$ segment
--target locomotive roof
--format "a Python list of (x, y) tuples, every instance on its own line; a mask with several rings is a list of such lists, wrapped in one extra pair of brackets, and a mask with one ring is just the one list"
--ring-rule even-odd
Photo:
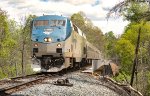
[(34, 19), (35, 20), (41, 20), (39, 19), (43, 20), (46, 19), (44, 20), (51, 19), (66, 19), (68, 18), (64, 16), (54, 15), (42, 15), (44, 16), (40, 16)]

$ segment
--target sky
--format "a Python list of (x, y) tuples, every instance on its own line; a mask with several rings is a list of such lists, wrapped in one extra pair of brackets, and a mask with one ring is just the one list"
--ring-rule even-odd
[(79, 11), (83, 11), (86, 15), (86, 17), (90, 19), (94, 25), (99, 27), (102, 31), (104, 33), (111, 31), (112, 31), (116, 34), (115, 35), (123, 33), (124, 27), (125, 26), (129, 23), (128, 22), (123, 20), (122, 17), (111, 17), (107, 22), (106, 15), (112, 7), (123, 0), (0, 0), (0, 8), (3, 10), (7, 11), (9, 18), (14, 19), (19, 22), (21, 19), (22, 18), (31, 14), (35, 15), (40, 16), (44, 14), (46, 15), (55, 14), (60, 14), (69, 17), (73, 14), (79, 12)]

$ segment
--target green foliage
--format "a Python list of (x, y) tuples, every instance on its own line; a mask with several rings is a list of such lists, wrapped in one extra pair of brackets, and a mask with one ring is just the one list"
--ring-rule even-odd
[[(24, 25), (20, 25), (16, 22), (13, 20), (8, 19), (8, 18), (5, 11), (1, 10), (0, 11), (0, 45), (0, 79), (10, 77), (14, 77), (22, 74), (19, 74), (22, 72), (21, 67), (21, 61), (22, 61), (20, 57), (21, 57), (21, 52), (24, 51), (24, 53), (25, 53), (23, 58), (25, 62), (24, 61), (24, 66), (25, 66), (24, 70), (28, 70), (27, 73), (27, 74), (31, 74), (32, 72), (28, 65), (26, 64), (29, 64), (30, 50), (30, 43), (31, 39), (30, 38), (31, 30), (30, 26), (32, 22), (31, 22), (35, 15), (31, 15), (26, 18), (24, 22)], [(24, 43), (24, 50), (23, 49), (22, 51), (22, 47)], [(16, 64), (17, 66), (14, 65)]]
[(115, 55), (115, 50), (114, 49), (116, 44), (117, 38), (115, 37), (113, 32), (111, 31), (105, 34), (105, 51), (107, 55), (107, 57), (113, 59), (114, 58), (116, 54)]
[(79, 26), (79, 28), (83, 26), (84, 26), (85, 22), (84, 18), (83, 17), (80, 13), (76, 13), (71, 16), (72, 23), (73, 21), (75, 25)]
[(136, 45), (137, 41), (138, 32), (139, 28), (139, 24), (133, 24), (135, 23), (132, 24), (131, 22), (130, 27), (129, 26), (127, 30), (126, 28), (126, 32), (122, 35), (122, 38), (124, 38), (128, 40), (133, 44)]
[(146, 12), (148, 12), (149, 8), (149, 7), (148, 3), (143, 3), (139, 2), (141, 3), (137, 2), (132, 2), (127, 6), (125, 7), (123, 12), (122, 13), (124, 16), (126, 20), (133, 22), (138, 22), (143, 19), (145, 18), (143, 18)]
[(145, 91), (147, 91), (146, 94), (148, 96), (150, 96), (150, 70), (147, 74), (148, 80), (147, 90)]
[(87, 18), (83, 12), (79, 12), (74, 14), (71, 16), (71, 21), (81, 29), (86, 35), (88, 41), (90, 42), (99, 49), (102, 50), (104, 49), (104, 37), (100, 29), (92, 24), (92, 22), (88, 19)]
[(0, 57), (3, 57), (1, 58), (6, 57), (10, 54), (9, 51), (9, 50), (13, 48), (16, 42), (12, 39), (9, 32), (9, 28), (8, 19), (5, 11), (0, 10), (0, 22), (1, 20), (0, 25)]
[(27, 75), (33, 73), (33, 71), (31, 67), (31, 64), (27, 64), (26, 67), (26, 73)]
[(132, 63), (134, 56), (134, 51), (135, 47), (132, 45), (130, 41), (123, 38), (121, 38), (121, 39), (117, 41), (115, 48), (115, 51), (119, 58), (121, 66), (121, 70), (129, 74), (130, 74), (133, 62)]
[(7, 74), (2, 71), (2, 68), (0, 68), (0, 79), (6, 78), (7, 76)]
[[(23, 74), (21, 74), (21, 64), (17, 64), (16, 68), (15, 65), (11, 65), (11, 66), (4, 66), (3, 69), (2, 68), (0, 68), (0, 79), (3, 79), (3, 78), (8, 78), (8, 77), (15, 77)], [(27, 64), (27, 66), (26, 66), (26, 74), (30, 74), (34, 72), (32, 71), (30, 64)], [(18, 74), (16, 75), (16, 73)], [(16, 70), (17, 70), (17, 73)], [(17, 69), (16, 69), (17, 68)]]
[[(126, 27), (125, 31), (121, 37), (117, 42), (116, 47), (116, 52), (119, 57), (120, 62), (122, 71), (129, 75), (132, 74), (128, 71), (131, 70), (132, 66), (131, 66), (133, 62), (132, 63), (134, 52), (135, 46), (137, 46), (137, 39), (139, 32), (141, 33), (140, 36), (140, 44), (138, 52), (138, 65), (136, 66), (137, 68), (138, 73), (137, 75), (137, 79), (136, 81), (134, 77), (134, 82), (133, 87), (135, 87), (145, 96), (150, 96), (150, 82), (149, 84), (150, 76), (149, 74), (150, 70), (150, 59), (149, 61), (150, 55), (150, 33), (150, 22), (149, 24), (150, 17), (150, 13), (149, 8), (150, 3), (148, 3), (144, 0), (123, 0), (125, 1), (118, 4), (112, 8), (109, 14), (111, 14), (111, 12), (118, 12), (122, 14), (126, 20), (130, 21), (131, 23)], [(124, 78), (121, 76), (120, 76), (116, 78), (122, 77), (120, 78)], [(148, 75), (147, 73), (148, 71)], [(120, 80), (122, 79), (118, 79)], [(127, 46), (124, 46), (125, 45)]]
[(121, 71), (118, 76), (113, 78), (115, 80), (118, 82), (123, 83), (129, 83), (130, 77), (130, 75), (129, 75), (124, 72), (121, 73)]
[(26, 70), (25, 72), (27, 65), (26, 64), (30, 63), (26, 61), (30, 58), (27, 58), (31, 56), (30, 51), (31, 47), (30, 49), (31, 43), (31, 27), (33, 18), (37, 17), (34, 15), (30, 15), (26, 18), (25, 19), (24, 23), (25, 22), (22, 26), (21, 24), (20, 38), (19, 36), (20, 42), (19, 40), (20, 48), (21, 52), (20, 50), (21, 57), (22, 61), (21, 59), (22, 71), (22, 75), (26, 75), (25, 74)]
[[(142, 23), (144, 22), (140, 22), (138, 23), (130, 23), (130, 24), (127, 28), (125, 32), (122, 36), (122, 38), (124, 38), (128, 40), (135, 46), (136, 46), (138, 33), (139, 31), (139, 29), (141, 33), (140, 38), (140, 42), (139, 55), (141, 62), (141, 63), (148, 64), (149, 60), (148, 58), (150, 57), (150, 53), (149, 55), (150, 51), (149, 53), (150, 39), (149, 40), (150, 36), (150, 24), (149, 22), (145, 22), (145, 24)], [(141, 31), (140, 29), (141, 28)]]
[(149, 22), (146, 22), (143, 26), (143, 22), (139, 22), (141, 23), (130, 23), (128, 27), (127, 26), (125, 33), (121, 36), (124, 38), (130, 40), (132, 44), (136, 45), (138, 33), (139, 31), (140, 26), (141, 28), (141, 34), (140, 38), (141, 36), (140, 41), (144, 42), (148, 40), (149, 40), (150, 36), (150, 26)]
[[(34, 15), (30, 15), (26, 17), (25, 18), (25, 23), (26, 24), (22, 25), (21, 30), (21, 34), (20, 32), (21, 37), (19, 38), (22, 40), (19, 40), (23, 43), (20, 43), (26, 45), (27, 45), (25, 49), (28, 48), (26, 49), (30, 50), (31, 38), (31, 27), (33, 18), (37, 17)], [(22, 46), (23, 45), (21, 45), (21, 46)], [(21, 47), (21, 49), (22, 49), (22, 48)]]
[[(150, 72), (144, 68), (149, 68), (150, 60), (149, 61), (150, 56), (149, 52), (150, 42), (150, 23), (147, 21), (150, 17), (147, 12), (148, 12), (148, 8), (147, 4), (143, 3), (132, 3), (131, 5), (126, 7), (127, 8), (127, 12), (125, 9), (124, 13), (125, 19), (126, 19), (132, 22), (126, 27), (125, 31), (118, 42), (117, 41), (116, 48), (116, 52), (119, 57), (120, 62), (121, 66), (121, 70), (127, 74), (130, 75), (131, 73), (130, 71), (132, 67), (134, 55), (135, 46), (137, 45), (137, 39), (139, 31), (140, 31), (141, 35), (140, 36), (140, 46), (138, 54), (138, 67), (137, 83), (135, 79), (134, 83), (134, 87), (138, 88), (145, 96), (149, 96), (150, 94), (149, 89), (150, 91), (150, 87), (149, 80), (150, 79), (148, 75), (146, 76), (144, 75), (148, 73), (143, 73), (143, 70)], [(122, 78), (122, 76), (118, 76), (119, 80), (121, 80), (120, 77)], [(124, 46), (125, 45), (127, 46)]]

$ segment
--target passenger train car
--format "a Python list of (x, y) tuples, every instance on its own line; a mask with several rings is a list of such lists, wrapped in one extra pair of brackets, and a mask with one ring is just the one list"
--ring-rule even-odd
[(44, 15), (39, 17), (38, 17), (33, 20), (32, 31), (32, 36), (31, 34), (32, 42), (32, 57), (33, 64), (32, 62), (32, 67), (34, 71), (47, 72), (57, 72), (67, 68), (75, 68), (83, 66), (84, 64), (97, 62), (101, 57), (101, 55), (100, 51), (91, 44), (90, 44), (86, 38), (85, 34), (74, 24), (72, 22), (69, 18), (63, 16), (53, 15)]

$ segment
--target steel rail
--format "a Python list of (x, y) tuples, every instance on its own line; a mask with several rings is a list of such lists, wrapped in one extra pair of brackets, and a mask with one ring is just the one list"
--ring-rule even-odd
[(24, 83), (18, 84), (14, 86), (7, 87), (0, 89), (0, 96), (5, 96), (9, 95), (14, 92), (18, 91), (27, 87), (29, 87), (33, 85), (41, 83), (41, 82), (47, 78), (49, 78), (49, 76), (42, 76), (44, 77), (40, 77), (34, 80), (29, 81)]

